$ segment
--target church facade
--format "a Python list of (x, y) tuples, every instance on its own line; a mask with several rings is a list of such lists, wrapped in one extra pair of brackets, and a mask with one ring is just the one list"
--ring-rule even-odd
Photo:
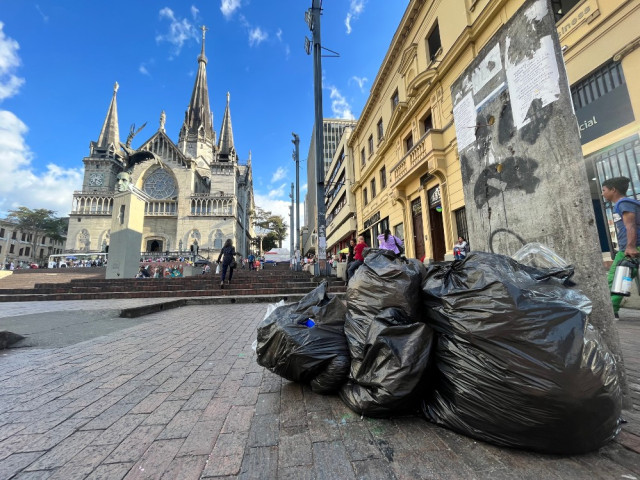
[(125, 143), (120, 143), (117, 107), (117, 82), (98, 141), (91, 142), (89, 155), (83, 159), (85, 169), (82, 190), (74, 192), (66, 246), (67, 252), (99, 252), (108, 250), (113, 209), (113, 197), (118, 189), (118, 175), (127, 172), (133, 190), (140, 191), (146, 202), (141, 252), (187, 252), (198, 251), (201, 255), (214, 257), (227, 238), (231, 238), (238, 252), (247, 257), (253, 236), (251, 217), (254, 207), (251, 154), (245, 164), (240, 164), (234, 144), (231, 120), (229, 93), (218, 140), (212, 124), (206, 73), (207, 59), (204, 52), (204, 32), (203, 28), (202, 48), (198, 60), (198, 69), (192, 94), (176, 145), (165, 132), (165, 113), (161, 113), (158, 130), (135, 151), (130, 145), (135, 133), (133, 126)]

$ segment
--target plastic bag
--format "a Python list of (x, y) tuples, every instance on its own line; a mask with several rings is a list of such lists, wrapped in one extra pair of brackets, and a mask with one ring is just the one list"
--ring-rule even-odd
[[(537, 274), (548, 277), (552, 276), (564, 280), (565, 285), (570, 286), (575, 285), (568, 280), (573, 276), (574, 272), (573, 266), (569, 264), (553, 250), (541, 243), (533, 242), (527, 244), (517, 251), (512, 257), (516, 261), (521, 264), (539, 269), (545, 273)], [(539, 276), (538, 279), (543, 279)]]
[(219, 263), (218, 263), (216, 267), (215, 274), (217, 275), (221, 273), (221, 267)]
[(347, 379), (350, 361), (344, 330), (346, 307), (338, 297), (329, 298), (327, 294), (328, 285), (324, 281), (321, 285), (294, 304), (279, 306), (264, 319), (258, 327), (257, 338), (257, 363), (286, 379), (301, 383), (309, 383), (314, 392), (323, 394), (334, 393)]
[(423, 265), (416, 260), (404, 261), (388, 250), (371, 249), (365, 252), (364, 264), (359, 267), (350, 281), (347, 291), (347, 303), (348, 309), (345, 331), (352, 359), (349, 380), (340, 391), (340, 397), (351, 409), (363, 415), (380, 417), (387, 416), (405, 409), (417, 401), (420, 386), (430, 358), (433, 335), (432, 329), (425, 324), (416, 320), (419, 316), (421, 283), (425, 270)]
[(551, 453), (574, 454), (598, 449), (618, 433), (621, 398), (615, 360), (593, 327), (587, 323), (592, 304), (584, 295), (563, 285), (562, 280), (549, 275), (548, 271), (522, 265), (505, 256), (474, 251), (464, 261), (432, 265), (423, 286), (427, 320), (436, 331), (434, 391), (423, 401), (424, 412), (429, 420), (475, 438), (502, 445)]

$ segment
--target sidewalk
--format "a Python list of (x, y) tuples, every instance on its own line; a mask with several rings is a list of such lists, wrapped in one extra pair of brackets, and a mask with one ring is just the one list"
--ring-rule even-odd
[[(386, 420), (361, 418), (349, 410), (336, 396), (318, 396), (305, 387), (285, 381), (258, 366), (251, 348), (257, 325), (264, 315), (267, 304), (192, 306), (152, 314), (140, 322), (132, 318), (131, 327), (57, 349), (4, 350), (0, 354), (0, 479), (196, 479), (200, 478), (313, 479), (516, 479), (640, 479), (640, 311), (623, 309), (618, 325), (635, 407), (623, 415), (629, 422), (617, 440), (589, 455), (564, 457), (543, 455), (500, 448), (478, 442), (427, 423), (420, 417), (403, 417)], [(31, 315), (68, 308), (68, 302), (28, 303)], [(91, 318), (90, 302), (72, 306)], [(117, 308), (112, 300), (107, 308)]]

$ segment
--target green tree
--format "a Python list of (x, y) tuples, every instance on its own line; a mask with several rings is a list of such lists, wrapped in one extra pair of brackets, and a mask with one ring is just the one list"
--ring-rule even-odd
[(7, 219), (17, 224), (18, 229), (27, 236), (30, 240), (31, 249), (30, 256), (34, 261), (37, 260), (37, 247), (44, 237), (48, 237), (56, 241), (61, 241), (65, 239), (65, 234), (68, 224), (67, 219), (56, 217), (54, 211), (46, 209), (37, 209), (33, 210), (26, 207), (19, 207), (19, 208), (8, 212)]
[(274, 234), (278, 244), (278, 248), (282, 248), (282, 243), (283, 239), (287, 236), (288, 230), (288, 226), (285, 221), (283, 217), (278, 215), (271, 215), (267, 221), (267, 229), (272, 231), (270, 232)]
[(264, 238), (262, 242), (263, 252), (261, 253), (267, 252), (271, 250), (277, 246), (278, 242), (278, 238), (275, 233), (276, 232), (269, 232)]

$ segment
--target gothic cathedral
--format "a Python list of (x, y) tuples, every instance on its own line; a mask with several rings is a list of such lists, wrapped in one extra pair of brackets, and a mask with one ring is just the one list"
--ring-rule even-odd
[(204, 52), (204, 30), (203, 26), (202, 47), (198, 60), (198, 69), (191, 98), (176, 146), (165, 131), (165, 113), (160, 114), (159, 129), (136, 150), (131, 148), (131, 141), (136, 132), (133, 126), (125, 144), (120, 143), (116, 98), (118, 87), (116, 82), (109, 109), (97, 142), (91, 142), (89, 156), (83, 159), (85, 170), (82, 191), (74, 193), (67, 237), (66, 250), (72, 252), (98, 252), (107, 250), (109, 243), (113, 198), (118, 188), (118, 176), (126, 171), (132, 188), (141, 191), (146, 203), (141, 252), (188, 252), (196, 245), (201, 255), (214, 257), (227, 238), (231, 238), (239, 254), (247, 257), (253, 234), (250, 217), (254, 207), (251, 161), (251, 152), (245, 165), (240, 166), (234, 144), (228, 95), (219, 138), (217, 143), (210, 110), (206, 71), (207, 59)]

